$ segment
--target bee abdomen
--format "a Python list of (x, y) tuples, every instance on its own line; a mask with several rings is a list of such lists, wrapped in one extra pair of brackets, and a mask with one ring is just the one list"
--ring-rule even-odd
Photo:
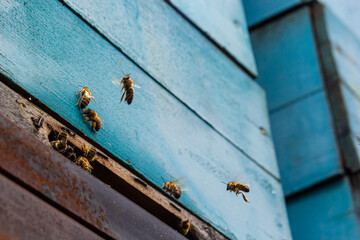
[(80, 109), (83, 109), (88, 106), (90, 102), (90, 98), (83, 98), (81, 101), (80, 105)]
[(125, 100), (128, 104), (129, 106), (132, 102), (134, 97), (134, 90), (131, 86), (130, 88), (126, 90), (126, 95)]
[(91, 148), (88, 153), (87, 155), (87, 159), (90, 161), (92, 161), (95, 157), (96, 153), (96, 149), (92, 147)]

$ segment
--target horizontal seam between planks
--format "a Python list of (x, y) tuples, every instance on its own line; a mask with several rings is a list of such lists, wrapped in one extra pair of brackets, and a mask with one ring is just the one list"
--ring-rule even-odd
[[(200, 119), (204, 122), (224, 139), (233, 146), (265, 172), (275, 179), (280, 182), (280, 179), (259, 163), (238, 146), (231, 140), (218, 130), (209, 122), (192, 108), (163, 85), (158, 81), (148, 72), (137, 63), (120, 48), (88, 21), (66, 3), (62, 0), (57, 0), (61, 3), (81, 20), (93, 30), (103, 38), (117, 50), (121, 52), (126, 57), (136, 66), (141, 70), (168, 93), (181, 103), (193, 113)], [(250, 122), (251, 124), (256, 125), (251, 120)], [(248, 121), (250, 120), (245, 117)]]
[(194, 22), (189, 18), (179, 9), (173, 4), (168, 0), (162, 0), (165, 2), (176, 12), (183, 18), (193, 27), (198, 31), (208, 40), (213, 44), (226, 56), (235, 63), (238, 67), (244, 71), (253, 79), (257, 78), (257, 74), (253, 73), (249, 70), (247, 68), (244, 64), (237, 60), (226, 48), (221, 46), (219, 43), (203, 30)]
[(253, 25), (249, 27), (249, 32), (255, 31), (260, 28), (264, 26), (282, 18), (293, 13), (294, 12), (298, 10), (308, 6), (311, 7), (314, 3), (316, 1), (311, 1), (309, 2), (302, 2), (297, 4), (292, 7), (286, 9), (276, 14), (258, 22)]
[(288, 101), (288, 102), (281, 105), (271, 110), (269, 110), (270, 115), (274, 114), (286, 108), (291, 107), (291, 106), (296, 104), (296, 103), (301, 101), (323, 91), (323, 89), (321, 86), (320, 88), (313, 90), (292, 100)]

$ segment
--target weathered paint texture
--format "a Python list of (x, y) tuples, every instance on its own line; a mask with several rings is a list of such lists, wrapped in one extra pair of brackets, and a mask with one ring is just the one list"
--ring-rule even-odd
[[(264, 92), (255, 82), (190, 24), (166, 3), (162, 1), (150, 0), (143, 0), (111, 1), (101, 2), (94, 0), (64, 0), (67, 4), (95, 27), (154, 78), (170, 91), (240, 149), (277, 177), (279, 176), (271, 136)], [(264, 137), (258, 128), (264, 128), (267, 133)], [(135, 80), (142, 81), (138, 77)]]
[(340, 240), (359, 239), (360, 237), (357, 221), (356, 212), (352, 198), (350, 185), (348, 179), (344, 178), (332, 182), (315, 189), (292, 200), (287, 203), (291, 227), (294, 240), (304, 240), (302, 239), (313, 240), (323, 239), (332, 240)]
[(333, 126), (331, 113), (324, 87), (321, 72), (321, 67), (317, 55), (315, 36), (310, 17), (310, 9), (305, 7), (251, 32), (252, 41), (254, 46), (254, 53), (258, 63), (259, 75), (258, 82), (266, 89), (270, 112), (273, 135), (285, 194), (291, 194), (342, 172), (340, 160)]
[[(0, 19), (3, 24), (0, 29), (0, 61), (1, 71), (57, 113), (115, 155), (126, 162), (158, 186), (162, 185), (162, 177), (167, 180), (185, 176), (184, 185), (187, 190), (181, 198), (180, 202), (231, 238), (290, 239), (290, 236), (280, 183), (207, 124), (197, 115), (155, 81), (60, 2), (36, 2), (10, 1), (0, 6)], [(234, 74), (228, 84), (224, 84), (223, 97), (230, 97), (235, 93), (243, 98), (241, 108), (237, 101), (216, 109), (239, 109), (238, 113), (229, 116), (237, 116), (254, 129), (267, 124), (267, 120), (262, 90), (247, 78), (242, 78), (241, 70), (233, 68), (223, 74)], [(87, 124), (83, 123), (79, 112), (75, 105), (77, 99), (74, 92), (80, 89), (79, 85), (88, 86), (97, 100), (89, 105), (105, 120), (103, 129), (96, 133), (92, 132)], [(121, 86), (113, 85), (113, 79), (131, 72), (131, 76), (141, 88), (135, 90), (135, 98), (131, 106), (119, 103)], [(220, 181), (236, 180), (250, 184), (252, 190), (247, 196), (251, 204), (244, 203), (241, 198), (225, 191), (225, 187)], [(204, 95), (203, 109), (214, 112), (215, 98), (209, 91)], [(209, 86), (202, 91), (212, 90), (214, 82), (207, 79), (206, 75), (198, 79), (208, 80), (201, 83), (190, 80), (189, 92), (193, 88), (199, 89), (196, 85)], [(199, 48), (193, 47), (192, 52), (196, 62), (208, 66)], [(273, 157), (267, 158), (263, 151), (263, 163), (275, 172), (276, 164)], [(245, 128), (237, 133), (239, 139), (255, 136)], [(206, 47), (207, 56), (212, 59), (223, 56)], [(229, 60), (222, 58), (219, 69), (223, 69), (234, 64)], [(152, 39), (144, 49), (159, 48)], [(170, 77), (174, 90), (179, 82)], [(163, 73), (159, 65), (152, 71)], [(249, 138), (249, 145), (256, 142)], [(247, 113), (249, 118), (245, 118), (242, 112)], [(156, 61), (159, 56), (155, 56), (151, 61)], [(212, 116), (222, 115), (217, 111)], [(256, 126), (255, 121), (264, 123)], [(156, 16), (161, 19), (162, 13)], [(232, 92), (230, 88), (239, 90)], [(179, 27), (186, 26), (183, 22)], [(200, 101), (194, 94), (193, 98)]]
[(212, 1), (204, 0), (191, 1), (175, 0), (169, 0), (175, 7), (185, 15), (196, 25), (209, 36), (232, 55), (250, 71), (253, 75), (257, 75), (255, 62), (251, 46), (248, 30), (248, 26), (245, 17), (244, 8), (243, 10), (242, 2), (237, 0), (229, 0), (225, 1), (221, 0), (210, 0)]

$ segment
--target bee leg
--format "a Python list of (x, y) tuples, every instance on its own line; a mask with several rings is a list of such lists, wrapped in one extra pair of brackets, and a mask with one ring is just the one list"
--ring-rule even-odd
[(94, 101), (96, 103), (95, 99), (92, 95), (91, 97)]
[(242, 194), (244, 201), (249, 203), (249, 202), (246, 197), (244, 193), (240, 192)]
[(82, 121), (84, 122), (91, 121), (89, 118), (85, 117), (86, 118)]
[(83, 97), (80, 97), (78, 100), (77, 104), (74, 106), (78, 106), (78, 104), (80, 108), (80, 104), (79, 104), (82, 100)]
[(123, 98), (125, 95), (125, 91), (124, 91), (121, 98), (120, 103), (122, 102)]

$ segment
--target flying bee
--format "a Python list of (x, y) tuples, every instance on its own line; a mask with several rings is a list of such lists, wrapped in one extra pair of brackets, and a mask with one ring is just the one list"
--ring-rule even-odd
[(95, 160), (95, 157), (97, 153), (96, 149), (93, 147), (89, 148), (91, 149), (89, 150), (88, 146), (86, 146), (83, 148), (84, 156), (91, 162)]
[(183, 235), (185, 236), (189, 231), (190, 229), (191, 223), (190, 225), (190, 220), (186, 218), (187, 219), (182, 220), (179, 226), (180, 227), (179, 232)]
[(93, 168), (90, 164), (87, 158), (83, 157), (84, 156), (80, 156), (76, 159), (75, 163), (80, 166), (80, 167), (84, 169), (90, 173), (92, 172)]
[(90, 109), (87, 109), (81, 114), (86, 115), (85, 118), (84, 122), (88, 121), (92, 121), (92, 130), (94, 130), (99, 131), (101, 127), (102, 129), (102, 124), (103, 120), (100, 118), (96, 112)]
[[(241, 193), (245, 202), (249, 202), (246, 197), (243, 192), (247, 192), (251, 191), (250, 190), (249, 186), (245, 184), (241, 183), (234, 182), (230, 182), (226, 184), (225, 182), (221, 182), (227, 185), (227, 191), (234, 192), (236, 193), (236, 196)], [(244, 191), (242, 192), (240, 191)]]
[(131, 79), (129, 75), (124, 75), (121, 80), (121, 83), (123, 86), (121, 90), (121, 91), (124, 90), (124, 91), (121, 98), (120, 102), (120, 104), (123, 99), (124, 95), (125, 97), (125, 102), (127, 102), (129, 106), (132, 103), (134, 96), (133, 80)]
[(83, 109), (89, 105), (91, 99), (93, 99), (96, 104), (95, 98), (91, 95), (91, 92), (88, 87), (81, 87), (83, 88), (79, 91), (75, 93), (78, 95), (79, 93), (80, 95), (79, 99), (76, 105), (77, 107), (78, 105), (80, 109)]
[(173, 195), (176, 199), (179, 199), (181, 197), (182, 191), (180, 187), (181, 186), (179, 186), (173, 182), (169, 181), (163, 183), (163, 187), (162, 188), (167, 192), (171, 194), (169, 195)]

